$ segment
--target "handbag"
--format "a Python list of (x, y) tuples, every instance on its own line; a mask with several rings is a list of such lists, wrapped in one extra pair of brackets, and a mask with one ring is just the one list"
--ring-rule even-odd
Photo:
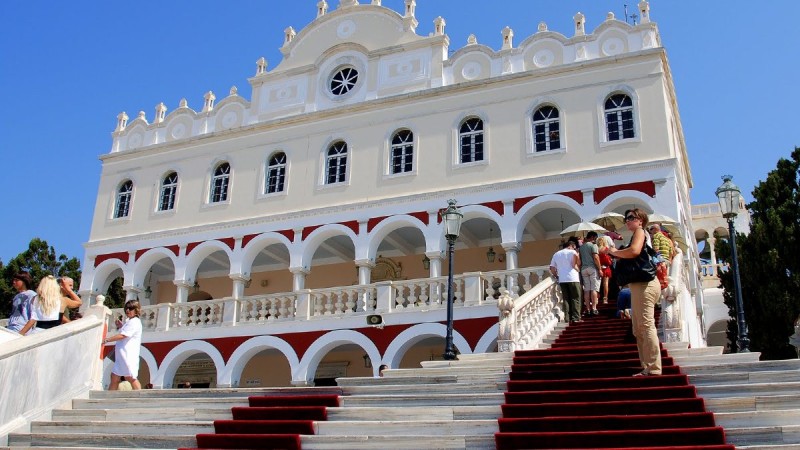
[(613, 273), (615, 280), (619, 286), (624, 286), (634, 282), (648, 282), (656, 278), (657, 272), (657, 254), (649, 245), (645, 244), (643, 249), (636, 258), (621, 258), (617, 260)]

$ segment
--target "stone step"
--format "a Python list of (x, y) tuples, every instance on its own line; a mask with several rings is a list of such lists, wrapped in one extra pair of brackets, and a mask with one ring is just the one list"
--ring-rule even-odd
[[(396, 421), (403, 420), (416, 420), (422, 418), (426, 420), (477, 420), (481, 419), (496, 420), (503, 413), (498, 405), (492, 406), (462, 406), (454, 407), (450, 406), (400, 407), (366, 407), (328, 408), (327, 412), (329, 421), (373, 420), (377, 418)], [(199, 421), (228, 420), (232, 419), (231, 409), (199, 408), (164, 408), (162, 409), (132, 409), (54, 410), (52, 420), (60, 422), (105, 421), (115, 422), (128, 420), (132, 416), (142, 421)]]
[(675, 363), (681, 367), (708, 366), (735, 366), (744, 363), (748, 363), (759, 362), (760, 353), (753, 352), (751, 353), (735, 353), (716, 355), (692, 355), (675, 357)]
[(723, 347), (714, 346), (716, 347), (687, 348), (667, 349), (670, 356), (677, 358), (702, 357), (711, 356), (718, 356), (723, 355)]
[(104, 420), (112, 422), (126, 420), (132, 416), (140, 420), (208, 421), (219, 419), (232, 419), (231, 408), (215, 408), (139, 408), (117, 409), (88, 409), (66, 410), (54, 410), (52, 414), (52, 420), (65, 422), (70, 421), (95, 421)]
[(340, 394), (340, 388), (335, 387), (289, 387), (267, 388), (235, 388), (191, 389), (146, 389), (131, 391), (90, 391), (89, 399), (106, 399), (129, 398), (145, 399), (156, 398), (200, 398), (204, 397), (213, 398), (260, 396), (267, 395), (309, 395)]
[(376, 395), (346, 396), (341, 399), (341, 407), (366, 406), (392, 406), (396, 407), (405, 406), (476, 406), (499, 405), (504, 402), (504, 395), (501, 391), (496, 393), (481, 393), (473, 394), (469, 393), (461, 394), (452, 394), (444, 396), (430, 395)]
[(449, 360), (451, 361), (443, 360), (423, 361), (419, 363), (424, 369), (443, 368), (447, 367), (458, 368), (480, 368), (487, 367), (495, 369), (499, 366), (509, 366), (512, 364), (513, 354), (509, 352), (507, 357), (502, 357), (479, 359)]
[(715, 413), (714, 416), (717, 425), (727, 428), (759, 427), (780, 426), (788, 426), (800, 424), (800, 409), (789, 409), (785, 410), (757, 411), (722, 413)]
[(704, 400), (706, 407), (710, 412), (718, 413), (752, 411), (789, 410), (800, 409), (800, 396), (795, 393), (790, 394), (767, 396), (754, 396), (746, 397), (742, 396), (722, 398), (705, 398)]
[(796, 371), (800, 370), (800, 359), (790, 359), (788, 360), (760, 361), (752, 361), (730, 362), (716, 363), (712, 361), (705, 365), (699, 364), (694, 364), (684, 365), (676, 361), (676, 364), (680, 365), (683, 372), (690, 375), (696, 374), (723, 373), (741, 373), (752, 372), (775, 371)]
[(246, 397), (210, 398), (154, 398), (145, 400), (139, 399), (124, 398), (106, 399), (73, 399), (72, 404), (73, 409), (110, 409), (115, 408), (119, 409), (138, 408), (171, 408), (176, 407), (180, 408), (193, 407), (231, 408), (235, 406), (249, 406), (248, 401)]
[(485, 377), (492, 377), (496, 375), (510, 372), (511, 368), (510, 365), (496, 366), (472, 367), (468, 368), (447, 366), (443, 367), (396, 369), (385, 372), (383, 378), (430, 376), (440, 376), (457, 375), (462, 379), (466, 378), (475, 379)]
[(788, 445), (792, 448), (796, 449), (800, 448), (800, 425), (787, 425), (783, 426), (773, 426), (737, 428), (725, 428), (725, 434), (727, 442), (734, 445), (738, 448), (747, 445), (751, 446), (756, 445), (771, 445), (778, 443)]
[(689, 375), (689, 382), (697, 386), (728, 384), (769, 383), (800, 382), (800, 371), (761, 371), (759, 372), (727, 372), (715, 374), (705, 374)]
[(112, 425), (105, 421), (46, 421), (40, 422), (36, 421), (31, 423), (31, 434), (39, 434), (44, 435), (61, 433), (72, 434), (97, 434), (118, 435), (139, 434), (147, 436), (170, 436), (193, 435), (200, 433), (214, 433), (213, 421), (147, 421), (133, 420), (135, 417), (129, 415), (125, 421), (114, 421)]
[(786, 382), (784, 383), (766, 383), (732, 384), (708, 385), (697, 386), (697, 395), (706, 399), (717, 398), (728, 398), (734, 396), (777, 396), (800, 392), (800, 382)]
[(354, 435), (344, 436), (323, 436), (317, 435), (301, 436), (301, 442), (303, 450), (349, 450), (374, 449), (419, 450), (420, 448), (486, 450), (495, 449), (494, 436), (477, 435), (434, 436), (405, 435), (385, 436), (362, 433)]
[(456, 394), (465, 392), (478, 393), (484, 393), (501, 392), (505, 391), (506, 383), (491, 382), (493, 383), (465, 383), (422, 384), (412, 385), (398, 384), (367, 386), (355, 386), (343, 387), (344, 395), (351, 396), (389, 394), (396, 395), (430, 394), (437, 395), (443, 395)]
[(500, 430), (496, 420), (431, 420), (397, 421), (376, 420), (368, 421), (325, 421), (315, 422), (316, 435), (354, 435), (367, 431), (371, 434), (386, 436), (401, 435), (414, 435), (422, 437), (448, 435), (492, 435)]
[[(10, 433), (8, 437), (8, 445), (15, 448), (22, 447), (63, 447), (110, 448), (129, 448), (174, 449), (184, 447), (197, 447), (195, 435), (148, 436), (140, 433), (130, 434), (119, 434), (99, 433), (95, 434), (77, 433), (59, 433), (51, 434), (29, 433)], [(105, 423), (106, 428), (113, 428), (114, 424)]]
[(397, 376), (371, 377), (344, 377), (335, 379), (339, 387), (365, 386), (372, 386), (393, 385), (406, 384), (410, 385), (423, 384), (433, 384), (454, 383), (458, 382), (458, 375), (450, 374), (451, 375), (429, 376)]

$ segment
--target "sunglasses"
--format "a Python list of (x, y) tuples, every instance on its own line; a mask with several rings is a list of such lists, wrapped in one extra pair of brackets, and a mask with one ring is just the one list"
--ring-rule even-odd
[(137, 309), (134, 307), (125, 307), (125, 310), (127, 310), (131, 311)]
[(635, 215), (625, 216), (625, 221), (628, 222), (639, 219), (637, 218), (639, 217), (633, 216)]

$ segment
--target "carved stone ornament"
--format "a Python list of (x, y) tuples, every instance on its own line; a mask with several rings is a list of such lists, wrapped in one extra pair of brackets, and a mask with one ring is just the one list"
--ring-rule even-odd
[(371, 276), (370, 278), (372, 282), (402, 280), (402, 268), (401, 264), (396, 262), (391, 259), (378, 256), (374, 266), (371, 270)]

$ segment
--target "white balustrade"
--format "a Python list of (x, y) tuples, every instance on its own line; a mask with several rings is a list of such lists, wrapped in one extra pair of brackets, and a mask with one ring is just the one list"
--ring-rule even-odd
[(488, 301), (495, 300), (500, 297), (502, 289), (506, 289), (512, 298), (516, 298), (522, 295), (549, 275), (549, 267), (545, 266), (540, 266), (510, 270), (483, 272), (482, 279), (485, 294), (483, 300)]
[(534, 288), (515, 299), (505, 288), (501, 288), (501, 296), (498, 302), (498, 307), (500, 311), (500, 319), (498, 341), (498, 351), (507, 352), (516, 350), (535, 349), (560, 320), (561, 310), (559, 306), (561, 299), (557, 283), (550, 277), (542, 279)]
[(358, 285), (354, 286), (310, 290), (311, 304), (311, 317), (330, 316), (338, 316), (364, 312), (371, 312), (375, 310), (375, 304), (373, 300), (376, 296), (375, 286), (370, 285)]
[(204, 301), (197, 301), (186, 303), (176, 303), (172, 305), (172, 315), (170, 328), (176, 328), (181, 329), (197, 327), (204, 327), (217, 326), (221, 325), (223, 317), (223, 307), (225, 300), (208, 300)]
[(277, 294), (242, 298), (238, 300), (238, 305), (239, 311), (237, 318), (237, 323), (250, 323), (292, 319), (295, 317), (295, 308), (296, 295), (292, 293), (286, 293), (282, 294)]

